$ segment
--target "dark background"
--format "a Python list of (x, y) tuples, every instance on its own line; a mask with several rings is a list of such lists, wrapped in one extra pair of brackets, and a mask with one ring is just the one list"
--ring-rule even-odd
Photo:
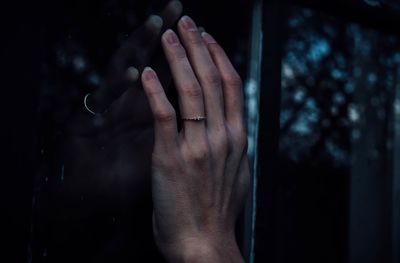
[[(392, 218), (400, 208), (392, 199), (394, 179), (399, 172), (394, 168), (397, 161), (395, 120), (396, 104), (396, 86), (399, 76), (399, 4), (395, 1), (298, 1), (264, 1), (264, 47), (262, 65), (259, 153), (255, 242), (255, 262), (396, 262), (395, 230)], [(6, 2), (2, 8), (2, 117), (3, 183), (1, 192), (6, 222), (2, 231), (6, 246), (1, 256), (1, 262), (95, 262), (156, 261), (161, 260), (152, 242), (151, 225), (147, 217), (151, 212), (150, 196), (144, 196), (143, 203), (128, 215), (136, 220), (125, 222), (125, 226), (134, 225), (135, 237), (128, 243), (116, 239), (107, 257), (98, 249), (108, 242), (115, 226), (99, 217), (79, 218), (79, 210), (63, 209), (69, 200), (57, 200), (57, 184), (41, 188), (46, 176), (55, 176), (53, 169), (59, 160), (57, 131), (64, 121), (64, 110), (70, 106), (64, 95), (69, 84), (89, 91), (95, 78), (93, 72), (101, 76), (111, 55), (133, 29), (141, 24), (148, 15), (161, 9), (166, 1), (104, 1), (72, 1)], [(217, 38), (229, 55), (245, 81), (249, 61), (251, 1), (183, 1), (185, 11)], [(49, 208), (48, 203), (62, 205), (56, 209), (78, 220), (66, 228), (57, 224), (57, 215)], [(86, 61), (86, 71), (77, 70), (77, 57)], [(38, 174), (38, 167), (48, 167), (47, 174)], [(146, 215), (136, 218), (135, 214)], [(39, 189), (49, 189), (33, 193)]]

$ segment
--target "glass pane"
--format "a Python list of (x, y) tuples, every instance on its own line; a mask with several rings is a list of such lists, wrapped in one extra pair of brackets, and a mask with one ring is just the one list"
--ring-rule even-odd
[[(47, 7), (46, 34), (45, 60), (42, 66), (42, 85), (40, 97), (40, 141), (41, 149), (40, 168), (36, 176), (33, 205), (32, 241), (30, 245), (31, 255), (30, 262), (163, 262), (153, 242), (152, 223), (152, 211), (149, 170), (152, 147), (152, 118), (141, 87), (126, 88), (126, 92), (116, 98), (103, 116), (92, 116), (84, 107), (84, 96), (98, 89), (110, 86), (117, 88), (124, 84), (113, 58), (129, 40), (137, 28), (141, 26), (150, 14), (159, 14), (168, 1), (100, 0), (95, 3), (71, 1), (56, 1)], [(184, 13), (193, 17), (199, 26), (203, 27), (221, 43), (241, 75), (245, 78), (248, 31), (247, 15), (249, 7), (247, 1), (223, 1), (217, 6), (211, 1), (183, 1)], [(158, 50), (150, 59), (149, 65), (167, 68), (159, 45)], [(135, 56), (142, 53), (147, 42), (130, 57), (125, 57), (124, 67), (135, 66)], [(167, 90), (171, 100), (176, 104), (176, 95), (172, 86)], [(224, 9), (229, 4), (229, 13)], [(224, 20), (219, 16), (224, 13)], [(225, 30), (232, 27), (236, 30)]]
[(280, 217), (282, 221), (278, 224), (283, 231), (280, 243), (284, 253), (282, 262), (292, 262), (306, 260), (310, 262), (345, 262), (348, 254), (350, 260), (357, 258), (357, 262), (390, 262), (391, 254), (391, 228), (393, 161), (393, 123), (395, 86), (399, 79), (398, 70), (400, 62), (399, 38), (308, 9), (291, 8), (288, 23), (288, 35), (282, 65), (282, 96), (280, 132), (280, 172), (279, 191)]

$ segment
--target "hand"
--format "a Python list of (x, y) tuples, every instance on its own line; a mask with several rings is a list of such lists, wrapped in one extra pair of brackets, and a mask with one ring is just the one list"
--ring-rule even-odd
[[(65, 161), (65, 182), (70, 190), (69, 197), (90, 195), (93, 200), (106, 200), (112, 207), (116, 207), (116, 203), (125, 203), (129, 206), (145, 193), (145, 183), (147, 176), (150, 172), (146, 164), (150, 163), (153, 127), (151, 121), (151, 113), (139, 80), (139, 71), (151, 61), (155, 61), (157, 68), (162, 72), (170, 72), (165, 64), (160, 63), (162, 56), (156, 57), (156, 50), (162, 32), (176, 22), (181, 15), (182, 7), (179, 1), (171, 1), (165, 8), (161, 16), (152, 16), (139, 28), (133, 32), (129, 38), (112, 57), (105, 76), (103, 85), (87, 98), (88, 108), (97, 113), (101, 113), (108, 109), (107, 113), (93, 115), (84, 108), (82, 97), (78, 108), (70, 118), (67, 127), (67, 137), (65, 141), (66, 154)], [(102, 207), (106, 212), (108, 208)], [(168, 85), (168, 80), (164, 81)]]
[(183, 44), (172, 30), (167, 30), (162, 37), (162, 44), (178, 91), (180, 111), (183, 119), (207, 115), (207, 120), (193, 121), (184, 121), (182, 130), (178, 132), (175, 110), (169, 101), (155, 72), (150, 68), (146, 68), (142, 75), (142, 83), (154, 117), (155, 139), (152, 161), (152, 184), (154, 208), (153, 221), (153, 228), (156, 242), (163, 253), (171, 262), (243, 262), (235, 240), (234, 230), (237, 217), (243, 207), (249, 184), (249, 169), (246, 154), (247, 137), (244, 124), (242, 82), (223, 50), (208, 33), (200, 34), (192, 19), (186, 16), (178, 22), (179, 35)]

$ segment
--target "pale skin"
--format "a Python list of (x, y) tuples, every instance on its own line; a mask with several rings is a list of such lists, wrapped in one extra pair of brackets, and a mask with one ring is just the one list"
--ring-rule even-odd
[[(169, 262), (244, 262), (237, 245), (234, 232), (236, 220), (243, 207), (245, 198), (249, 187), (249, 168), (246, 153), (247, 138), (243, 118), (243, 96), (241, 79), (221, 47), (208, 33), (201, 33), (191, 18), (184, 16), (178, 21), (178, 34), (168, 29), (162, 36), (161, 41), (178, 93), (181, 116), (177, 116), (175, 110), (167, 98), (156, 72), (149, 67), (144, 68), (141, 78), (144, 90), (149, 102), (154, 120), (155, 138), (152, 159), (152, 191), (154, 207), (153, 220), (154, 237), (159, 248)], [(184, 121), (181, 131), (177, 127), (177, 118), (190, 118), (206, 115), (206, 121)]]
[[(161, 65), (154, 64), (157, 74), (149, 68), (143, 71), (141, 80), (153, 114), (155, 139), (152, 157), (152, 182), (154, 209), (154, 234), (157, 245), (169, 262), (243, 262), (235, 239), (234, 228), (238, 214), (242, 210), (249, 183), (249, 172), (246, 154), (246, 136), (243, 117), (242, 82), (223, 50), (209, 34), (201, 34), (195, 25), (188, 29), (184, 27), (184, 18), (178, 22), (179, 40), (169, 45), (170, 29), (162, 35), (161, 42), (171, 70), (173, 79), (178, 90), (181, 116), (176, 116), (175, 111), (167, 99), (159, 79), (164, 84), (168, 82), (168, 70)], [(148, 19), (112, 57), (103, 88), (91, 94), (87, 101), (89, 106), (95, 113), (110, 110), (104, 116), (103, 125), (99, 127), (92, 123), (92, 115), (83, 108), (71, 117), (66, 145), (67, 150), (65, 168), (72, 195), (84, 194), (94, 196), (93, 200), (100, 200), (104, 195), (113, 207), (123, 200), (128, 208), (143, 194), (147, 169), (147, 161), (150, 157), (152, 128), (150, 114), (142, 89), (138, 85), (139, 71), (149, 64), (159, 35), (174, 24), (182, 12), (182, 7), (177, 0), (168, 4), (160, 17)], [(206, 121), (185, 121), (182, 130), (177, 130), (176, 118), (206, 116)]]

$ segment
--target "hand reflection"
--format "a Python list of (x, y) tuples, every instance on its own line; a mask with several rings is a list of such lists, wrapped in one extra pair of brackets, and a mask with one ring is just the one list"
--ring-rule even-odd
[[(105, 200), (112, 205), (130, 204), (148, 188), (144, 187), (148, 178), (152, 144), (152, 135), (153, 131), (151, 113), (144, 94), (139, 78), (139, 71), (151, 62), (163, 75), (168, 76), (168, 67), (163, 62), (162, 53), (156, 54), (159, 43), (160, 36), (167, 28), (172, 27), (181, 15), (182, 7), (179, 1), (171, 1), (165, 8), (160, 16), (150, 16), (142, 26), (133, 32), (129, 38), (112, 57), (105, 78), (104, 85), (87, 97), (87, 105), (93, 112), (102, 113), (107, 110), (104, 114), (92, 114), (84, 108), (83, 97), (79, 108), (69, 119), (65, 144), (66, 153), (65, 160), (65, 183), (68, 188), (67, 194), (79, 198), (86, 195), (91, 196), (101, 202)], [(169, 81), (167, 76), (164, 80), (167, 86)]]

